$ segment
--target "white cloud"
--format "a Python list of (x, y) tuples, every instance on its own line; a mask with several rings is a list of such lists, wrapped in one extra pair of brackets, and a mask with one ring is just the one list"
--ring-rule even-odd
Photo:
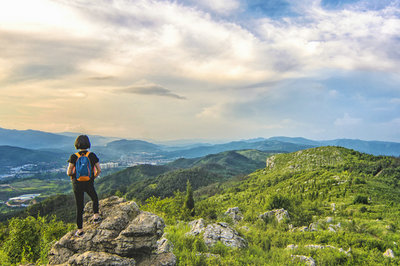
[(393, 104), (400, 105), (400, 98), (394, 98), (390, 99), (389, 103)]
[(335, 126), (352, 126), (360, 124), (362, 121), (362, 119), (358, 118), (351, 117), (348, 113), (345, 113), (343, 117), (341, 118), (337, 118), (334, 123)]
[(240, 8), (240, 1), (238, 0), (200, 0), (194, 1), (194, 0), (190, 2), (193, 2), (202, 7), (220, 14), (226, 15)]

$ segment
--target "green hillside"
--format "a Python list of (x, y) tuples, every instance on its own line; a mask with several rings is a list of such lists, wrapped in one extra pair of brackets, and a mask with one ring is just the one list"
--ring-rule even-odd
[[(370, 155), (339, 147), (320, 147), (286, 154), (265, 154), (255, 151), (244, 151), (226, 152), (195, 159), (180, 159), (165, 166), (136, 166), (98, 180), (98, 190), (109, 189), (107, 193), (116, 193), (138, 201), (143, 209), (161, 215), (167, 223), (166, 236), (173, 243), (178, 265), (311, 265), (311, 262), (300, 261), (300, 258), (312, 259), (316, 265), (400, 265), (400, 250), (399, 246), (400, 232), (400, 158)], [(224, 222), (237, 231), (247, 241), (248, 246), (242, 249), (227, 247), (220, 243), (208, 248), (201, 235), (193, 236), (185, 234), (191, 229), (187, 222), (204, 217), (206, 223)], [(26, 212), (32, 214), (59, 210), (58, 206), (63, 206), (71, 200), (58, 196), (30, 209)], [(195, 216), (184, 208), (186, 184), (188, 179), (195, 191)], [(273, 218), (260, 219), (260, 214), (280, 208), (286, 209), (289, 216), (279, 222)], [(230, 207), (239, 207), (243, 219), (237, 222), (223, 213)], [(7, 233), (7, 229), (3, 225), (0, 238), (11, 241)], [(66, 220), (73, 219), (66, 213), (56, 213)], [(390, 249), (395, 257), (389, 257), (382, 255)], [(249, 174), (248, 170), (261, 164), (260, 168)]]
[(126, 188), (133, 183), (142, 181), (148, 179), (152, 179), (163, 173), (170, 170), (170, 168), (166, 166), (144, 165), (139, 165), (127, 168), (123, 170), (118, 172), (101, 178), (96, 180), (96, 187), (98, 192), (104, 196), (113, 194), (117, 191), (126, 191)]
[(53, 151), (51, 152), (27, 149), (23, 148), (8, 146), (0, 146), (0, 173), (9, 171), (8, 170), (12, 167), (20, 166), (26, 164), (39, 164), (37, 163), (46, 164), (53, 164), (55, 168), (65, 164), (65, 155), (62, 153), (58, 153)]
[[(210, 265), (220, 264), (225, 265), (279, 265), (300, 263), (292, 256), (301, 255), (313, 258), (317, 265), (398, 265), (400, 251), (398, 244), (400, 237), (400, 195), (399, 191), (400, 171), (400, 158), (369, 155), (338, 147), (320, 147), (288, 154), (278, 154), (268, 159), (266, 168), (260, 169), (243, 179), (222, 184), (219, 193), (202, 200), (196, 199), (196, 218), (206, 218), (210, 222), (215, 220), (229, 222), (250, 243), (248, 248), (241, 250), (222, 247), (218, 250), (203, 247), (204, 251), (218, 254), (217, 258), (204, 256), (203, 263)], [(169, 234), (178, 246), (175, 250), (181, 265), (198, 260), (191, 250), (203, 239), (197, 237), (190, 241), (185, 234), (190, 228), (173, 222), (177, 219), (191, 219), (183, 213), (179, 214), (170, 211), (172, 204), (179, 206), (182, 196), (174, 199), (154, 200), (148, 201), (148, 208), (162, 215), (170, 223)], [(273, 219), (265, 221), (259, 218), (260, 214), (281, 207), (288, 211), (290, 218), (280, 223)], [(235, 225), (229, 217), (222, 215), (228, 208), (238, 206), (243, 215), (243, 220)], [(384, 257), (383, 253), (389, 248), (395, 253), (395, 258)], [(288, 250), (289, 245), (297, 246)], [(186, 241), (193, 243), (185, 246)]]
[(195, 189), (206, 186), (213, 183), (224, 181), (238, 175), (245, 175), (250, 173), (257, 169), (262, 168), (265, 164), (265, 159), (271, 154), (253, 150), (248, 151), (232, 151), (209, 155), (204, 157), (193, 159), (179, 159), (164, 166), (142, 165), (131, 167), (117, 173), (102, 178), (97, 181), (98, 193), (104, 196), (113, 194), (117, 192), (125, 195), (131, 199), (144, 200), (152, 196), (160, 197), (162, 198), (172, 196), (175, 191), (184, 191), (186, 187), (186, 181), (189, 180)]

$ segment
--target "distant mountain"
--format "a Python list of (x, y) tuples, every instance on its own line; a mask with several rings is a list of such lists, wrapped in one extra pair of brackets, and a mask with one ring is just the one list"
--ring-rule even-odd
[(189, 149), (175, 151), (168, 154), (168, 156), (173, 157), (179, 157), (190, 158), (201, 157), (209, 154), (213, 154), (233, 150), (238, 150), (253, 149), (262, 151), (275, 152), (291, 152), (314, 147), (316, 146), (312, 145), (307, 145), (285, 142), (273, 140), (265, 140), (263, 141), (250, 142), (246, 141), (237, 141), (231, 142), (224, 144), (218, 144), (210, 146), (202, 146)]
[[(314, 140), (299, 137), (295, 138), (280, 136), (267, 139), (263, 138), (258, 138), (236, 141), (220, 144), (201, 143), (197, 141), (191, 143), (187, 140), (183, 141), (179, 141), (165, 142), (161, 145), (141, 140), (131, 140), (106, 137), (95, 135), (89, 135), (92, 146), (92, 150), (100, 155), (105, 160), (117, 160), (122, 157), (131, 155), (133, 153), (147, 153), (154, 154), (165, 159), (173, 159), (182, 157), (187, 158), (196, 158), (212, 154), (233, 150), (254, 149), (262, 151), (291, 152), (321, 146), (340, 146), (375, 155), (383, 155), (400, 156), (400, 143), (395, 142), (375, 141), (365, 141), (356, 139)], [(64, 150), (69, 153), (74, 151), (73, 144), (78, 133), (65, 132), (57, 134), (33, 130), (13, 130), (0, 128), (0, 145), (5, 145), (25, 148), (29, 149)]]
[[(96, 135), (92, 135), (88, 134), (88, 136), (93, 146), (105, 146), (107, 143), (118, 140), (121, 138), (111, 137), (107, 137)], [(58, 133), (58, 134), (66, 136), (71, 137), (74, 139), (78, 136), (83, 134), (84, 133), (65, 132), (61, 132), (63, 133)]]
[(54, 148), (67, 147), (73, 145), (75, 139), (71, 137), (57, 134), (33, 130), (12, 130), (8, 129), (0, 128), (0, 145), (6, 145), (19, 147), (31, 149), (50, 148)]
[(64, 153), (41, 151), (9, 146), (0, 146), (0, 173), (5, 171), (10, 168), (27, 164), (48, 163), (53, 163), (55, 167), (59, 166), (66, 161)]
[(366, 141), (355, 139), (342, 139), (330, 140), (316, 141), (303, 138), (276, 137), (275, 137), (267, 139), (272, 140), (279, 141), (301, 145), (322, 146), (338, 146), (350, 149), (353, 149), (357, 151), (375, 155), (400, 156), (400, 143), (395, 142), (373, 141)]
[(118, 140), (111, 142), (106, 145), (107, 148), (123, 152), (129, 152), (127, 153), (134, 152), (159, 152), (161, 151), (161, 147), (152, 143), (144, 141), (138, 140), (128, 140), (124, 139), (122, 140)]

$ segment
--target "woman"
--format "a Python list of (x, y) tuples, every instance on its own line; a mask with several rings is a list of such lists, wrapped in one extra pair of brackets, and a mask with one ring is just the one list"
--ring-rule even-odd
[[(100, 175), (101, 170), (98, 157), (92, 152), (87, 151), (91, 145), (88, 136), (84, 135), (79, 135), (75, 141), (75, 148), (80, 151), (71, 155), (68, 161), (69, 163), (67, 171), (67, 175), (71, 177), (76, 204), (76, 220), (78, 229), (75, 235), (80, 236), (84, 235), (83, 227), (84, 193), (85, 192), (89, 195), (93, 202), (93, 221), (96, 223), (100, 221), (99, 210), (99, 203), (97, 194), (94, 187), (94, 179)], [(85, 167), (81, 167), (87, 162), (86, 170), (87, 174), (82, 172)]]

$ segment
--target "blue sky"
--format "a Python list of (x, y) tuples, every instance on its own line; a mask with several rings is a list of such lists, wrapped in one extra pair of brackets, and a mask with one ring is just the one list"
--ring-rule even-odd
[(112, 1), (62, 0), (16, 0), (0, 2), (0, 110), (0, 128), (33, 129), (55, 132), (71, 131), (129, 138), (160, 140), (183, 139), (223, 139), (228, 140), (282, 135), (287, 136), (300, 136), (315, 139), (356, 138), (368, 140), (400, 141), (400, 1), (329, 0), (305, 0), (295, 1), (273, 0), (187, 0), (183, 1), (117, 0)]

